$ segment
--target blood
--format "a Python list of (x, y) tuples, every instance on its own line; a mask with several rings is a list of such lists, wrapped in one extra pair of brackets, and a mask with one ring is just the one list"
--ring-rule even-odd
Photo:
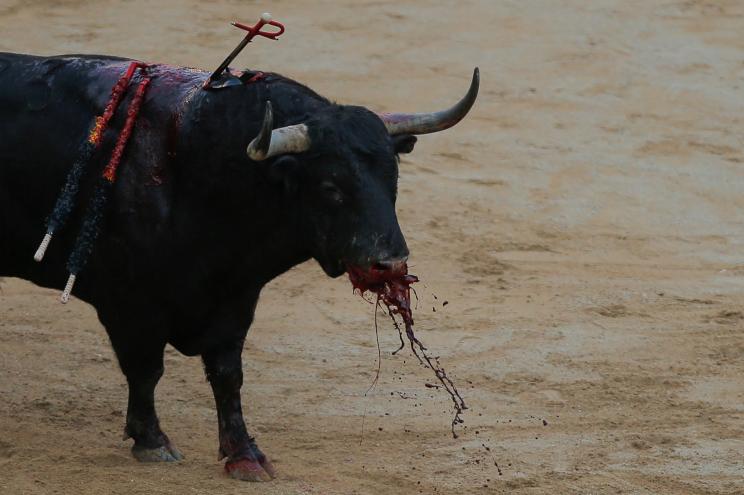
[(396, 329), (399, 334), (401, 346), (392, 354), (395, 354), (404, 348), (403, 332), (395, 316), (399, 316), (405, 326), (405, 334), (412, 351), (421, 364), (432, 370), (446, 392), (450, 395), (455, 412), (451, 425), (451, 430), (454, 438), (459, 438), (454, 427), (464, 422), (461, 416), (463, 412), (467, 407), (458, 390), (439, 362), (438, 357), (432, 357), (427, 353), (427, 349), (416, 336), (413, 330), (414, 323), (411, 306), (411, 285), (419, 281), (415, 275), (409, 274), (407, 265), (403, 264), (396, 270), (379, 269), (374, 267), (367, 269), (351, 266), (347, 267), (350, 280), (354, 289), (363, 297), (368, 291), (376, 295), (376, 308), (381, 303), (385, 305)]

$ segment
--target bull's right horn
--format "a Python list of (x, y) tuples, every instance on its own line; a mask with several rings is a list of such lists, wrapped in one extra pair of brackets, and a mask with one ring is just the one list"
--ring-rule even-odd
[(473, 72), (470, 88), (467, 93), (459, 102), (449, 109), (427, 113), (384, 113), (379, 115), (386, 127), (390, 135), (410, 134), (417, 135), (438, 132), (450, 128), (462, 120), (467, 114), (475, 102), (478, 94), (480, 79), (479, 69), (476, 67)]
[(271, 102), (267, 101), (263, 123), (259, 135), (250, 142), (247, 149), (247, 153), (251, 160), (256, 161), (262, 161), (278, 155), (292, 153), (301, 153), (310, 149), (311, 143), (307, 126), (303, 124), (292, 125), (272, 130), (273, 126), (273, 111)]

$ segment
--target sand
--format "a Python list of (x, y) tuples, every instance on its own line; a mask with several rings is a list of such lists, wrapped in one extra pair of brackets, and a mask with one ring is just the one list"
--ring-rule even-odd
[[(416, 327), (420, 338), (440, 357), (470, 405), (459, 439), (450, 436), (451, 405), (444, 394), (424, 386), (434, 380), (407, 352), (392, 356), (398, 336), (386, 322), (381, 325), (382, 364), (379, 384), (365, 397), (375, 374), (377, 356), (372, 307), (353, 295), (347, 278), (328, 280), (314, 262), (297, 267), (266, 287), (244, 351), (244, 400), (249, 427), (281, 473), (269, 484), (240, 483), (226, 478), (217, 459), (216, 412), (199, 360), (167, 350), (165, 375), (157, 392), (162, 427), (188, 458), (176, 465), (137, 464), (121, 436), (126, 405), (126, 384), (93, 309), (76, 300), (62, 307), (58, 293), (6, 278), (0, 290), (0, 494), (337, 494), (562, 493), (703, 494), (744, 493), (744, 121), (744, 3), (737, 1), (472, 1), (328, 1), (274, 1), (269, 8), (289, 29), (279, 42), (254, 42), (234, 65), (282, 72), (341, 102), (361, 104), (378, 111), (425, 111), (447, 106), (465, 92), (473, 66), (481, 66), (481, 97), (467, 120), (448, 132), (421, 137), (415, 153), (402, 158), (398, 213), (411, 250), (411, 270), (421, 278)], [(0, 50), (41, 54), (100, 53), (213, 69), (241, 38), (228, 20), (253, 21), (268, 5), (250, 1), (0, 1)]]

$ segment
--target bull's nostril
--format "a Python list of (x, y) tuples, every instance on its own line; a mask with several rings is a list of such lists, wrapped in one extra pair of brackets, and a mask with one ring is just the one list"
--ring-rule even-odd
[(397, 259), (377, 261), (372, 266), (373, 269), (381, 271), (385, 271), (397, 273), (405, 270), (406, 265), (407, 257)]
[(386, 271), (392, 269), (393, 265), (392, 266), (392, 262), (386, 261), (381, 261), (383, 262), (378, 262), (373, 265), (373, 269), (382, 271)]

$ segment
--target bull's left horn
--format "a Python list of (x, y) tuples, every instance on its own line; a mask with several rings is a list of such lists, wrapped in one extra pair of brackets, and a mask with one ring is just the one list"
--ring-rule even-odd
[(263, 124), (258, 136), (250, 142), (247, 149), (247, 153), (251, 160), (256, 161), (262, 161), (278, 155), (290, 153), (300, 153), (310, 149), (311, 141), (308, 132), (308, 127), (304, 124), (299, 124), (273, 129), (273, 111), (271, 102), (267, 100)]
[(408, 114), (402, 113), (387, 113), (379, 114), (390, 135), (411, 134), (417, 135), (441, 131), (453, 126), (462, 120), (468, 113), (477, 98), (479, 86), (479, 69), (475, 68), (468, 93), (459, 102), (449, 109), (436, 112)]

